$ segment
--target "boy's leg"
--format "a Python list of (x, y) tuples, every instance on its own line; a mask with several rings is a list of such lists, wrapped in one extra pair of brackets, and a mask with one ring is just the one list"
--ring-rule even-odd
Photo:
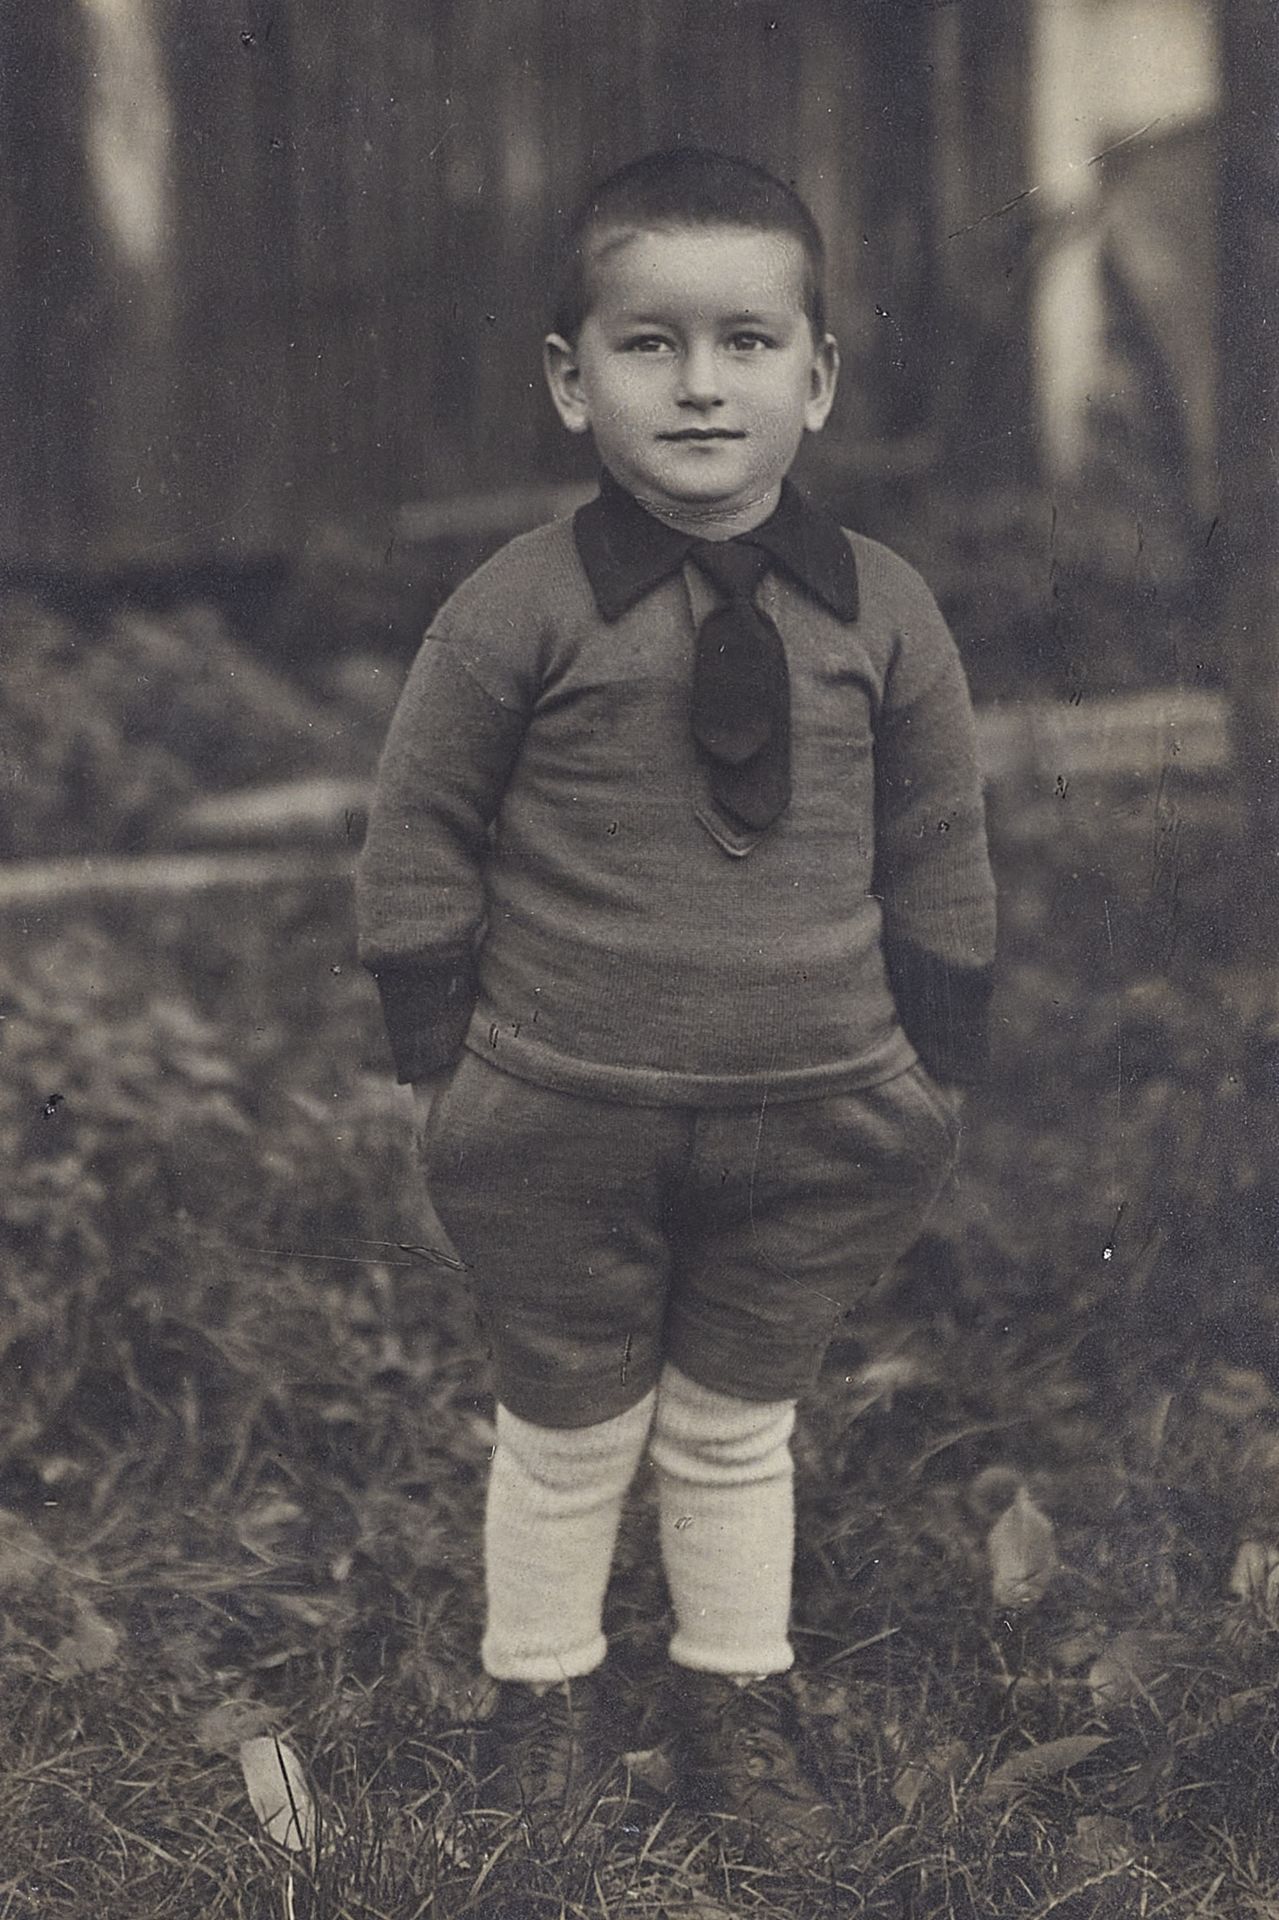
[(514, 1078), (467, 1051), (435, 1100), (421, 1149), (425, 1184), (462, 1260), (492, 1349), (499, 1412), (485, 1526), (489, 1610), (482, 1657), (493, 1677), (539, 1683), (585, 1674), (604, 1657), (599, 1615), (621, 1508), (651, 1423), (670, 1260), (661, 1212), (669, 1157), (687, 1138), (688, 1126), (678, 1115), (565, 1094)]
[(597, 1795), (615, 1755), (605, 1733), (606, 1712), (594, 1676), (606, 1653), (601, 1616), (623, 1500), (648, 1438), (655, 1397), (652, 1391), (625, 1413), (585, 1428), (568, 1429), (534, 1426), (499, 1405), (485, 1521), (486, 1628), (481, 1651), (486, 1671), (502, 1682), (491, 1726), (494, 1770), (481, 1784), (481, 1800), (496, 1808), (521, 1813), (535, 1821), (573, 1822), (585, 1796)]
[(794, 1536), (793, 1469), (789, 1443), (795, 1420), (795, 1401), (748, 1402), (700, 1386), (669, 1364), (660, 1379), (651, 1451), (658, 1478), (661, 1550), (677, 1622), (669, 1656), (678, 1664), (704, 1671), (735, 1675), (762, 1675), (786, 1671), (794, 1659), (788, 1636)]
[(662, 1487), (663, 1545), (678, 1622), (670, 1653), (675, 1661), (707, 1672), (772, 1674), (792, 1664), (787, 1630), (794, 1526), (789, 1442), (797, 1397), (816, 1375), (828, 1341), (844, 1316), (915, 1238), (953, 1162), (957, 1140), (954, 1115), (920, 1066), (880, 1086), (847, 1095), (746, 1110), (702, 1111), (683, 1199), (679, 1257), (666, 1324), (666, 1364), (659, 1383), (653, 1447)]
[(492, 1349), (499, 1411), (485, 1527), (489, 1611), (482, 1656), (491, 1675), (538, 1684), (587, 1673), (604, 1657), (599, 1615), (624, 1494), (644, 1447), (651, 1420), (670, 1259), (662, 1214), (671, 1161), (686, 1144), (690, 1125), (677, 1113), (568, 1095), (520, 1080), (467, 1051), (432, 1105), (428, 1129), (420, 1144), (425, 1184), (462, 1260)]
[(794, 1526), (789, 1442), (796, 1397), (816, 1374), (828, 1340), (843, 1317), (915, 1238), (947, 1174), (957, 1145), (953, 1114), (920, 1068), (879, 1089), (755, 1111), (702, 1112), (684, 1200), (680, 1253), (668, 1317), (653, 1444), (661, 1488), (662, 1542), (678, 1622), (672, 1648), (674, 1684), (676, 1770), (692, 1803), (755, 1822), (779, 1851), (807, 1857), (820, 1852), (837, 1836), (837, 1821), (802, 1761), (803, 1741), (783, 1674), (792, 1662), (787, 1636)]
[(665, 1358), (704, 1387), (759, 1402), (797, 1398), (816, 1378), (828, 1342), (917, 1237), (953, 1166), (958, 1144), (958, 1117), (921, 1065), (877, 1086), (839, 1095), (740, 1109), (704, 1110), (699, 1115), (692, 1166), (681, 1200), (675, 1267), (665, 1329)]
[(552, 1429), (582, 1429), (625, 1414), (656, 1385), (670, 1268), (665, 1202), (673, 1165), (683, 1164), (691, 1127), (683, 1110), (640, 1107), (572, 1095), (520, 1080), (467, 1051), (433, 1103), (419, 1152), (427, 1191), (461, 1261), (491, 1350), (497, 1401), (526, 1422)]
[(605, 1715), (595, 1674), (605, 1652), (600, 1619), (623, 1499), (644, 1448), (652, 1417), (669, 1268), (662, 1207), (670, 1157), (686, 1144), (690, 1123), (680, 1115), (566, 1095), (511, 1077), (468, 1051), (433, 1102), (420, 1147), (426, 1184), (449, 1237), (464, 1263), (492, 1353), (499, 1406), (485, 1523), (487, 1615), (482, 1647), (484, 1665), (501, 1683), (490, 1729), (493, 1770), (480, 1784), (483, 1804), (540, 1821), (572, 1823), (603, 1777)]
[(497, 1443), (490, 1473), (485, 1520), (486, 1627), (482, 1645), (483, 1666), (493, 1678), (545, 1684), (588, 1674), (604, 1660), (602, 1610), (624, 1498), (648, 1440), (655, 1399), (652, 1391), (625, 1413), (587, 1427), (566, 1429), (533, 1425), (500, 1406), (497, 1411)]
[(695, 1810), (747, 1821), (764, 1836), (774, 1852), (794, 1862), (816, 1860), (839, 1835), (834, 1811), (802, 1760), (802, 1734), (786, 1677), (793, 1657), (788, 1635), (794, 1531), (792, 1464), (789, 1445), (795, 1414), (795, 1401), (750, 1402), (705, 1389), (668, 1364), (661, 1376), (651, 1452), (658, 1474), (661, 1545), (677, 1622), (671, 1645), (673, 1758), (682, 1797)]

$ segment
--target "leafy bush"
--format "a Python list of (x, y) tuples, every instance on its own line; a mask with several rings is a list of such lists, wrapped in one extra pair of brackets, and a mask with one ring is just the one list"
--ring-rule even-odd
[(260, 664), (211, 611), (196, 607), (162, 618), (124, 610), (102, 629), (80, 628), (31, 600), (0, 601), (0, 646), (6, 665), (0, 688), (0, 776), (8, 802), (0, 812), (0, 858), (134, 848), (185, 802), (201, 794), (308, 771), (364, 771), (375, 754), (379, 716), (358, 703), (322, 701)]
[[(120, 908), (96, 929), (64, 925), (27, 939), (4, 992), (0, 1093), (0, 1156), (10, 1172), (0, 1195), (0, 1380), (18, 1420), (8, 1428), (9, 1458), (119, 1439), (156, 1419), (181, 1425), (180, 1392), (200, 1394), (229, 1376), (218, 1333), (242, 1306), (245, 1274), (335, 1256), (379, 1265), (368, 1222), (381, 1217), (411, 1240), (398, 1192), (408, 1193), (407, 1125), (386, 1073), (359, 1067), (379, 1053), (371, 993), (353, 980), (346, 900), (298, 889), (231, 917), (217, 898), (185, 910)], [(229, 1439), (225, 1407), (202, 1441)], [(325, 1032), (323, 1045), (295, 1021), (308, 1011)], [(386, 1228), (384, 1252), (401, 1259)]]

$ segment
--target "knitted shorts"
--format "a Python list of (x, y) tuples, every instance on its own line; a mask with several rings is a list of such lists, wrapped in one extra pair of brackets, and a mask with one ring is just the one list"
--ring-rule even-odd
[(817, 1374), (826, 1345), (849, 1313), (915, 1238), (954, 1163), (959, 1121), (921, 1064), (871, 1088), (832, 1096), (723, 1108), (621, 1104), (556, 1091), (514, 1077), (467, 1050), (433, 1102), (419, 1149), (430, 1199), (468, 1273), (495, 1365), (497, 1398), (513, 1413), (543, 1426), (591, 1425), (625, 1411), (653, 1388), (667, 1359), (703, 1386), (751, 1401), (796, 1398)]

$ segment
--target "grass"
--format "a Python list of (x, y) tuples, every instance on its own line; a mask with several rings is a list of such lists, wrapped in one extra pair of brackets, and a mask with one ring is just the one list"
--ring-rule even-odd
[[(135, 901), (104, 909), (90, 930), (54, 913), (26, 929), (6, 986), (0, 1148), (13, 1171), (0, 1198), (4, 1341), (0, 1359), (0, 1920), (306, 1915), (321, 1920), (552, 1916), (893, 1916), (1161, 1916), (1246, 1920), (1279, 1914), (1277, 1619), (1263, 1549), (1279, 1540), (1279, 1310), (1270, 1285), (1277, 1199), (1270, 1058), (1216, 933), (1232, 890), (1230, 808), (1214, 793), (1096, 789), (1001, 798), (992, 817), (1006, 907), (995, 1073), (969, 1112), (963, 1176), (928, 1237), (833, 1350), (796, 1440), (800, 1518), (796, 1619), (806, 1710), (850, 1839), (826, 1873), (796, 1874), (670, 1805), (653, 1707), (666, 1627), (649, 1487), (641, 1482), (623, 1533), (609, 1608), (614, 1675), (634, 1794), (619, 1824), (547, 1855), (476, 1810), (478, 1529), (492, 1424), (484, 1360), (458, 1279), (416, 1254), (407, 1099), (390, 1088), (371, 991), (354, 970), (346, 895), (287, 888), (254, 917), (225, 899), (190, 912)], [(320, 1816), (316, 1858), (288, 1858), (255, 1821), (239, 1766), (241, 1741), (277, 1732), (304, 1761)], [(1010, 1614), (991, 1604), (989, 1529), (1019, 1486), (1052, 1522), (1059, 1569), (1039, 1603)], [(1228, 1591), (1240, 1542), (1260, 1541), (1249, 1595)]]

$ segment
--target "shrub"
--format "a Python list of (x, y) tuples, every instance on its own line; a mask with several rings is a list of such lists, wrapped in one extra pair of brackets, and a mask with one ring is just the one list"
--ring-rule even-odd
[(410, 1240), (406, 1118), (379, 1057), (372, 991), (354, 978), (345, 897), (287, 890), (233, 916), (216, 896), (176, 910), (119, 906), (98, 927), (48, 926), (26, 940), (4, 991), (0, 1091), (0, 1159), (10, 1171), (0, 1192), (0, 1387), (18, 1418), (9, 1425), (9, 1456), (67, 1444), (69, 1427), (117, 1437), (150, 1407), (176, 1419), (183, 1389), (227, 1379), (227, 1355), (218, 1346), (231, 1298), (245, 1298), (244, 1274), (256, 1271), (261, 1289), (290, 1260), (314, 1282), (379, 1257), (369, 1240)]
[(78, 627), (31, 600), (0, 601), (0, 645), (6, 664), (0, 687), (0, 771), (8, 802), (0, 811), (0, 858), (130, 849), (145, 843), (151, 829), (196, 795), (308, 771), (363, 771), (374, 754), (377, 719), (359, 707), (321, 702), (259, 663), (212, 612), (197, 607), (161, 618), (123, 610), (101, 629)]

